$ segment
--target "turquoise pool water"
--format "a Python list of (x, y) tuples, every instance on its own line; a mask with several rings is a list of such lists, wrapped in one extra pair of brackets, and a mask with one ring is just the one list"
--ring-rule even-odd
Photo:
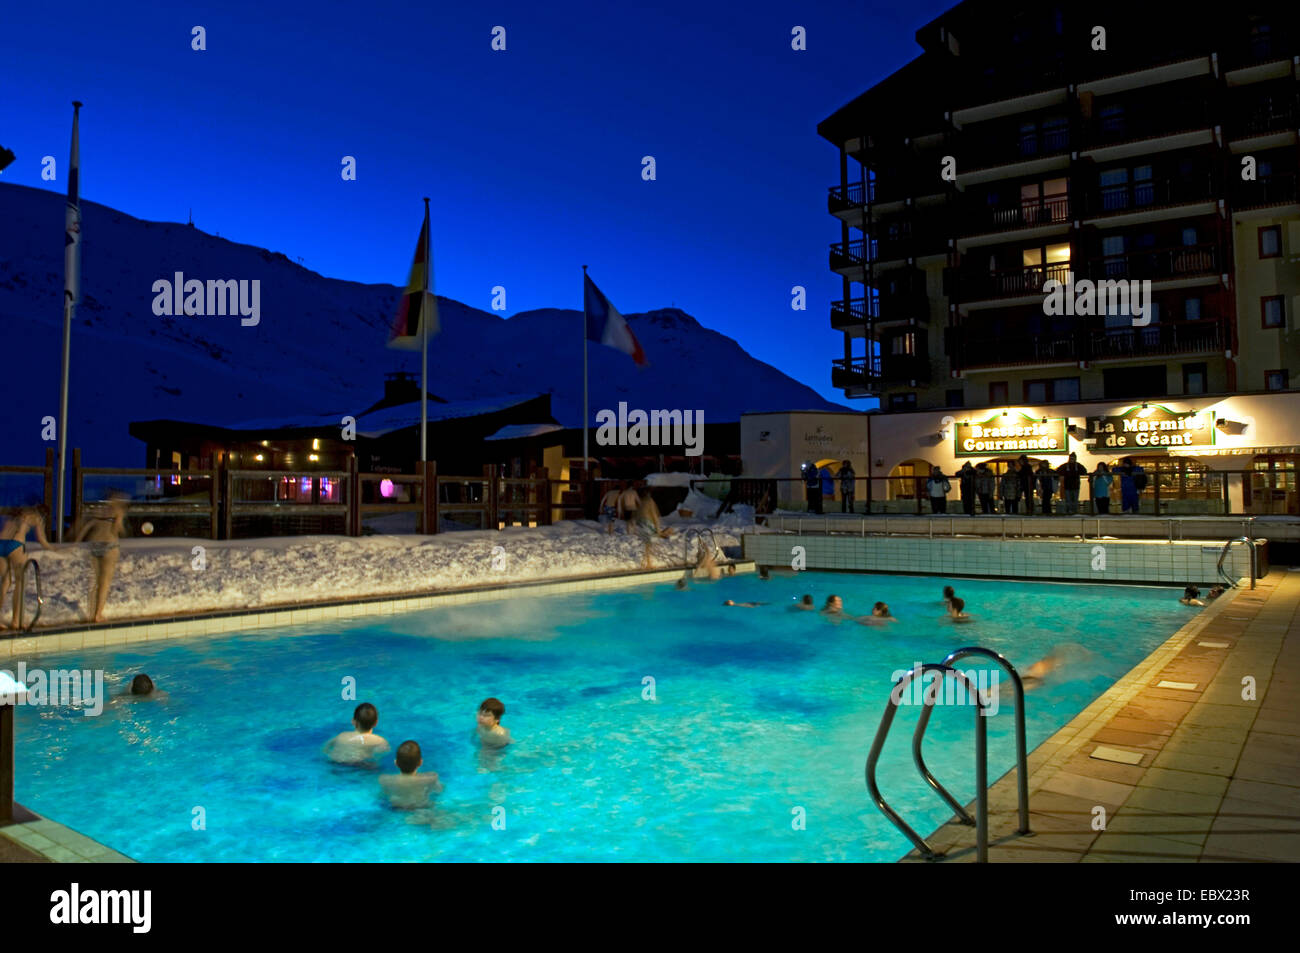
[[(940, 578), (807, 573), (762, 579), (746, 575), (680, 592), (661, 585), (608, 593), (526, 598), (334, 624), (317, 624), (26, 660), (43, 668), (103, 668), (113, 690), (143, 669), (170, 700), (116, 706), (93, 718), (66, 707), (17, 709), (17, 787), (20, 802), (142, 861), (457, 861), (498, 860), (893, 861), (907, 851), (908, 843), (870, 804), (863, 780), (864, 762), (886, 701), (892, 673), (970, 643), (994, 647), (1023, 669), (1059, 644), (1073, 645), (1070, 665), (1028, 700), (1031, 751), (1191, 617), (1175, 590), (963, 580), (954, 583), (977, 622), (957, 627), (942, 619)], [(379, 733), (395, 744), (412, 737), (446, 787), (427, 814), (394, 811), (381, 797), (376, 770), (332, 765), (319, 754), (324, 740), (347, 727), (355, 702), (341, 700), (345, 677), (380, 710)], [(880, 784), (885, 795), (923, 836), (950, 816), (910, 764), (910, 731), (918, 709), (903, 707), (881, 761)], [(927, 736), (927, 759), (936, 776), (963, 802), (973, 796), (972, 714), (968, 708), (937, 709)], [(803, 592), (842, 595), (848, 612), (864, 613), (883, 598), (901, 620), (886, 629), (832, 621), (787, 608)], [(484, 754), (469, 740), (480, 700), (502, 698), (516, 743), (499, 754)], [(1008, 703), (990, 725), (990, 781), (1014, 765), (1013, 714)], [(771, 603), (755, 609), (722, 607), (725, 598)], [(207, 829), (193, 830), (194, 808), (203, 808)], [(654, 678), (654, 701), (643, 699), (645, 677)]]

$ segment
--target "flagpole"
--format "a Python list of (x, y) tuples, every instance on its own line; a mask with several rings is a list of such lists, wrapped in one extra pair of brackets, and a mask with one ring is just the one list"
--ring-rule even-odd
[(589, 477), (588, 434), (588, 384), (587, 339), (586, 282), (587, 265), (583, 265), (584, 278), (583, 291), (583, 323), (582, 328), (583, 350), (583, 417), (582, 421), (583, 439), (583, 464), (584, 482)]
[(427, 359), (428, 327), (430, 319), (429, 278), (431, 267), (430, 247), (431, 243), (430, 229), (429, 198), (425, 196), (425, 219), (424, 223), (425, 249), (424, 295), (421, 302), (422, 360), (421, 432), (421, 462), (427, 462)]
[(70, 361), (70, 333), (80, 292), (80, 229), (81, 219), (79, 205), (79, 143), (78, 130), (79, 110), (83, 104), (74, 100), (74, 117), (70, 153), (69, 182), (65, 221), (65, 289), (60, 417), (58, 432), (58, 465), (57, 492), (54, 528), (57, 542), (63, 542), (65, 491), (65, 469)]

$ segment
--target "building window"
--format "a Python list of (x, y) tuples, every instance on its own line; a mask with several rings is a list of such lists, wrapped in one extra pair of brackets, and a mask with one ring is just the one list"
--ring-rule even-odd
[(890, 353), (893, 355), (914, 355), (916, 352), (916, 336), (914, 332), (908, 332), (894, 336), (890, 340)]
[(957, 389), (947, 389), (945, 397), (945, 402), (948, 407), (964, 407), (964, 390), (959, 388)]
[(917, 395), (913, 392), (907, 393), (898, 393), (889, 395), (889, 410), (893, 411), (910, 410), (916, 409), (917, 403)]
[(1262, 329), (1275, 329), (1284, 328), (1286, 323), (1285, 314), (1284, 295), (1261, 297)]
[(1183, 391), (1185, 395), (1193, 395), (1204, 394), (1208, 392), (1208, 365), (1204, 363), (1195, 363), (1182, 365), (1183, 379)]
[(1073, 400), (1079, 400), (1079, 377), (1053, 379), (1031, 380), (1024, 382), (1024, 395), (1026, 403), (1032, 404)]
[(1008, 386), (1008, 382), (989, 382), (989, 405), (1006, 405), (1008, 402), (1009, 391)]
[(1259, 256), (1261, 259), (1281, 256), (1281, 227), (1277, 225), (1258, 228), (1258, 235)]
[(1279, 370), (1270, 370), (1265, 372), (1265, 389), (1270, 391), (1285, 390), (1289, 388), (1289, 371), (1284, 369)]
[(1202, 316), (1202, 299), (1198, 297), (1193, 297), (1185, 299), (1185, 319), (1189, 321), (1199, 320)]

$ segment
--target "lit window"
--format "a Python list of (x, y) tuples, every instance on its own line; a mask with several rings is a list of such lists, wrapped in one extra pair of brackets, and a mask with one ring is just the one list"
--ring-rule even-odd
[(1261, 299), (1262, 325), (1263, 329), (1277, 329), (1285, 327), (1285, 317), (1284, 296), (1269, 296)]
[(1271, 391), (1284, 390), (1288, 388), (1289, 384), (1289, 371), (1284, 370), (1271, 370), (1265, 372), (1265, 389)]
[(1258, 233), (1259, 258), (1281, 257), (1281, 230), (1280, 226), (1275, 225), (1259, 228)]

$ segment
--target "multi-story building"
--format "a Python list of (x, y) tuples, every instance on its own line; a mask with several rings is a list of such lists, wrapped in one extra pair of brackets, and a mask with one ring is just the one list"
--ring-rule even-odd
[[(977, 423), (992, 414), (1066, 419), (1070, 439), (1058, 450), (1108, 458), (1086, 434), (1088, 418), (1124, 414), (1140, 403), (1194, 403), (1199, 413), (1227, 395), (1286, 392), (1300, 385), (1300, 277), (1300, 149), (1300, 8), (1293, 4), (1219, 6), (1212, 15), (1154, 4), (966, 0), (916, 32), (922, 55), (820, 123), (817, 131), (839, 149), (840, 182), (829, 191), (829, 210), (841, 227), (829, 259), (843, 292), (831, 309), (831, 326), (843, 332), (843, 354), (833, 362), (832, 382), (848, 396), (877, 397), (884, 413), (873, 421), (873, 433), (921, 425), (885, 422), (919, 414)], [(1220, 467), (1255, 467), (1254, 455), (1293, 475), (1300, 457), (1300, 418), (1291, 433), (1255, 433), (1256, 447), (1294, 452), (1251, 454), (1236, 449)], [(1074, 299), (1088, 282), (1139, 282), (1142, 308)], [(963, 454), (911, 454), (911, 465), (952, 465)], [(892, 458), (882, 477), (909, 465), (898, 450), (872, 456)]]

